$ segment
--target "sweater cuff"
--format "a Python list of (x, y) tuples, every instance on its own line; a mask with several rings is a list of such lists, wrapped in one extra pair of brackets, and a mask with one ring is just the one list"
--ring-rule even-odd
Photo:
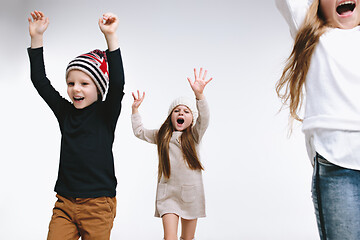
[(43, 47), (35, 48), (28, 47), (27, 49), (28, 53), (28, 54), (32, 54), (41, 53), (43, 52)]
[(131, 119), (134, 120), (141, 118), (141, 116), (139, 112), (136, 113), (132, 114), (131, 115)]
[(203, 106), (207, 104), (206, 98), (204, 96), (204, 98), (200, 100), (196, 99), (196, 102), (197, 106)]
[(118, 48), (112, 51), (109, 51), (108, 49), (105, 51), (107, 55), (110, 54), (110, 55), (114, 54), (118, 54), (116, 53), (120, 52), (120, 48)]

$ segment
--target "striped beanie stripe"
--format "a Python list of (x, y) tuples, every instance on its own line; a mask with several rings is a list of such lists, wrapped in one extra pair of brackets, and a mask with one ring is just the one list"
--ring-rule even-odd
[(106, 93), (108, 89), (109, 81), (109, 76), (107, 58), (105, 52), (97, 49), (89, 53), (83, 54), (77, 57), (69, 63), (66, 69), (66, 79), (68, 74), (72, 70), (79, 70), (84, 72), (90, 76), (99, 90), (103, 98)]

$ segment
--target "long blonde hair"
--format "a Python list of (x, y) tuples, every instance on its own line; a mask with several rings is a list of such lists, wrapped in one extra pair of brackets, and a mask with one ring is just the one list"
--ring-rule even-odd
[[(312, 55), (319, 41), (321, 35), (325, 32), (327, 27), (326, 22), (321, 13), (319, 5), (321, 0), (314, 0), (309, 9), (303, 24), (300, 28), (296, 36), (292, 52), (288, 58), (281, 77), (276, 86), (276, 91), (279, 98), (281, 98), (283, 105), (289, 105), (290, 113), (290, 124), (291, 126), (294, 119), (302, 122), (302, 120), (298, 114), (301, 109), (304, 97), (303, 88), (310, 65)], [(281, 91), (285, 89), (283, 94)]]
[[(171, 174), (171, 169), (169, 155), (169, 145), (174, 129), (171, 122), (171, 113), (160, 128), (157, 135), (157, 146), (159, 159), (158, 172), (158, 181), (163, 175), (165, 178), (169, 178)], [(183, 155), (189, 168), (193, 170), (203, 170), (203, 167), (198, 157), (195, 145), (195, 140), (192, 131), (192, 127), (190, 126), (184, 130), (181, 135), (180, 140), (181, 147)]]

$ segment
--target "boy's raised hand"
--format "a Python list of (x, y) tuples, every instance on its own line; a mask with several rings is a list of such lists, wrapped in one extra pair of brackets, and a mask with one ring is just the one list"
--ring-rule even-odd
[(31, 39), (31, 48), (33, 48), (42, 47), (43, 43), (43, 34), (46, 30), (49, 24), (49, 19), (40, 11), (36, 11), (35, 9), (35, 11), (30, 13), (30, 14), (32, 18), (28, 17), (29, 27), (29, 32)]
[(132, 105), (132, 113), (134, 114), (138, 112), (138, 109), (144, 99), (145, 95), (145, 93), (144, 91), (141, 97), (140, 94), (139, 90), (137, 90), (137, 97), (133, 91), (132, 94), (134, 101)]
[(101, 31), (104, 35), (106, 39), (108, 45), (109, 51), (117, 50), (118, 46), (118, 41), (116, 33), (117, 28), (119, 24), (119, 22), (118, 18), (115, 14), (111, 13), (106, 13), (98, 20), (99, 27)]
[(195, 80), (193, 83), (190, 78), (187, 78), (190, 85), (196, 97), (196, 99), (201, 100), (204, 98), (203, 92), (205, 87), (213, 78), (206, 80), (207, 70), (204, 71), (204, 75), (203, 73), (203, 69), (201, 67), (199, 73), (197, 76), (196, 68), (194, 68), (194, 72)]
[(111, 13), (107, 13), (103, 14), (102, 18), (99, 19), (99, 24), (100, 30), (105, 34), (103, 35), (110, 34), (114, 34), (116, 31), (119, 24), (119, 22), (118, 18), (115, 14)]

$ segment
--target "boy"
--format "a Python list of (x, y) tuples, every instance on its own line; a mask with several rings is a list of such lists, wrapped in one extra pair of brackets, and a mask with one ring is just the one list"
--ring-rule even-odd
[(108, 47), (106, 52), (96, 50), (79, 56), (69, 63), (66, 73), (67, 92), (72, 103), (64, 99), (52, 86), (46, 76), (43, 58), (43, 34), (47, 29), (49, 21), (41, 11), (33, 11), (29, 20), (29, 31), (31, 39), (31, 48), (28, 48), (31, 70), (31, 79), (37, 91), (49, 106), (57, 118), (62, 136), (58, 177), (55, 187), (58, 199), (53, 210), (53, 215), (49, 225), (48, 239), (77, 239), (81, 236), (82, 240), (91, 239), (109, 239), (116, 212), (116, 187), (117, 183), (115, 175), (112, 149), (115, 128), (121, 109), (121, 103), (124, 93), (124, 77), (122, 61), (116, 31), (118, 24), (118, 17), (111, 13), (106, 13), (99, 20), (99, 26), (106, 39)]

